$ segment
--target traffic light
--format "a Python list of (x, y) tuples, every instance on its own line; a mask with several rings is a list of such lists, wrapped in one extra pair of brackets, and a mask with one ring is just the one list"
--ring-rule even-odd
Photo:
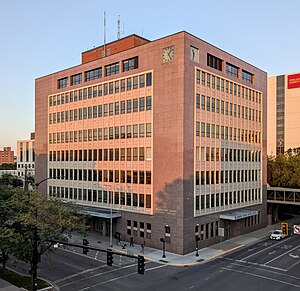
[(200, 238), (197, 234), (195, 237), (195, 241), (198, 242), (200, 241)]
[[(84, 246), (88, 246), (89, 245), (89, 241), (87, 239), (83, 239), (83, 244)], [(87, 254), (89, 251), (89, 249), (84, 247), (83, 248), (83, 254), (87, 255)]]
[(144, 257), (139, 255), (138, 258), (138, 274), (140, 274), (144, 275), (145, 269), (145, 259)]
[(283, 222), (282, 224), (281, 222), (281, 227), (283, 236), (288, 236), (288, 223)]
[(110, 251), (108, 251), (107, 254), (107, 264), (108, 266), (112, 266), (113, 264), (113, 253)]

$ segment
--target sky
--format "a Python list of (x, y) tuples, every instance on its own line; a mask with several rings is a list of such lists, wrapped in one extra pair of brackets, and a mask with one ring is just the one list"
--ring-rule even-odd
[(0, 150), (5, 146), (10, 146), (16, 151), (17, 140), (30, 139), (30, 133), (34, 132), (35, 84), (36, 78), (80, 64), (82, 52), (104, 43), (104, 10), (106, 14), (106, 42), (117, 40), (117, 21), (120, 14), (122, 37), (134, 34), (153, 40), (184, 30), (246, 61), (267, 72), (269, 76), (300, 72), (299, 18), (300, 0), (253, 0), (249, 1), (239, 0), (152, 0), (148, 1), (124, 0), (103, 1), (97, 0), (0, 0), (0, 129)]

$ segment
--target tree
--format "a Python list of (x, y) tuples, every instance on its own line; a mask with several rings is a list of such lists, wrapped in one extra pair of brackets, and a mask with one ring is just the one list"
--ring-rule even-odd
[(276, 187), (283, 187), (300, 188), (300, 151), (299, 147), (294, 149), (290, 149), (283, 154), (276, 157), (268, 157), (268, 167), (267, 171), (268, 175), (268, 185)]
[(6, 174), (8, 173), (4, 174), (0, 177), (0, 185), (15, 187), (23, 187), (23, 181), (17, 177), (11, 174)]
[(44, 194), (39, 192), (28, 192), (21, 189), (10, 189), (6, 187), (6, 189), (9, 193), (8, 198), (3, 205), (4, 213), (0, 228), (0, 248), (4, 249), (5, 254), (12, 254), (19, 259), (30, 263), (31, 267), (31, 273), (33, 277), (36, 270), (37, 264), (41, 256), (50, 249), (53, 244), (46, 241), (47, 239), (62, 240), (67, 240), (68, 235), (75, 231), (84, 231), (86, 228), (85, 224), (86, 218), (80, 209), (73, 204), (63, 202), (57, 199), (52, 199), (48, 200)]

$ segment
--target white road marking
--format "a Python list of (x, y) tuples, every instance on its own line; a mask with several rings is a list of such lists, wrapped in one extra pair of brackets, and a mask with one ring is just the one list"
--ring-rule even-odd
[[(79, 290), (80, 291), (89, 290), (87, 289), (93, 288), (97, 286), (103, 285), (117, 280), (126, 278), (133, 275), (137, 274), (137, 272), (132, 273), (128, 274), (118, 277), (105, 281), (99, 283)], [(145, 272), (148, 271), (160, 268), (166, 267), (168, 265), (161, 265), (151, 268), (145, 270)]]
[(121, 269), (125, 269), (136, 265), (129, 265), (127, 266), (126, 266), (115, 269), (104, 272), (99, 273), (89, 276), (82, 278), (76, 281), (70, 282), (63, 285), (58, 286), (61, 287), (62, 287), (70, 285), (75, 284), (79, 281), (82, 281), (87, 280), (91, 278), (99, 276), (110, 273), (114, 272)]
[(300, 246), (296, 246), (296, 247), (280, 255), (265, 263), (263, 264), (266, 265), (274, 261), (290, 252), (298, 248)]
[(228, 271), (240, 273), (246, 275), (248, 275), (264, 279), (280, 283), (284, 285), (288, 285), (299, 288), (300, 286), (300, 285), (293, 284), (288, 282), (283, 281), (272, 278), (267, 277), (251, 273), (247, 272), (239, 271), (240, 270), (235, 270), (227, 268), (223, 268), (223, 269)]
[(237, 262), (245, 263), (250, 264), (256, 266), (261, 266), (276, 270), (282, 271), (286, 272), (288, 270), (280, 268), (272, 266), (265, 266), (265, 265), (253, 262), (246, 261), (240, 260), (236, 260), (228, 258), (225, 259)]
[[(261, 250), (246, 257), (240, 260), (243, 261), (253, 256), (258, 254), (271, 248), (279, 244), (283, 243), (283, 241), (281, 241), (275, 244), (273, 244), (268, 247)], [(289, 239), (288, 237), (285, 241)]]
[[(289, 275), (285, 273), (284, 274), (282, 273), (271, 270), (269, 270), (269, 266), (265, 266), (268, 268), (261, 268), (249, 266), (245, 264), (232, 263), (232, 265), (236, 265), (240, 267), (243, 266), (241, 267), (250, 268), (254, 268), (254, 269), (267, 272), (278, 275), (283, 275), (281, 276), (288, 277), (294, 279), (300, 280), (300, 277), (296, 277), (296, 276)], [(286, 271), (285, 269), (284, 271)]]
[(61, 279), (54, 281), (55, 284), (56, 282), (56, 284), (72, 278), (78, 276), (82, 274), (86, 274), (85, 273), (94, 271), (101, 268), (105, 267), (104, 264), (103, 266), (99, 266), (92, 269), (89, 269), (79, 272), (75, 274), (70, 275)]

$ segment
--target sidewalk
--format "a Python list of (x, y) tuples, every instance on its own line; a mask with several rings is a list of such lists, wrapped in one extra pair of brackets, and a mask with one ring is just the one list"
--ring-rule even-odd
[[(279, 224), (273, 224), (262, 229), (233, 238), (209, 247), (203, 248), (198, 251), (199, 256), (196, 256), (196, 251), (185, 255), (180, 255), (166, 251), (165, 254), (166, 258), (162, 258), (162, 249), (156, 249), (145, 246), (144, 253), (141, 253), (141, 246), (134, 243), (134, 247), (129, 247), (130, 243), (122, 240), (121, 244), (126, 244), (125, 250), (120, 246), (115, 246), (115, 241), (113, 238), (113, 246), (111, 249), (117, 252), (134, 255), (143, 255), (146, 260), (153, 261), (159, 263), (177, 266), (189, 266), (214, 259), (215, 258), (238, 249), (255, 243), (269, 236), (271, 231), (275, 229), (280, 229)], [(89, 246), (98, 247), (104, 249), (110, 248), (109, 237), (104, 237), (95, 232), (90, 232), (85, 236), (75, 235), (68, 241), (82, 244), (82, 239), (85, 238), (89, 241)]]
[(0, 291), (19, 291), (23, 289), (17, 287), (13, 285), (8, 282), (1, 279), (0, 280)]

